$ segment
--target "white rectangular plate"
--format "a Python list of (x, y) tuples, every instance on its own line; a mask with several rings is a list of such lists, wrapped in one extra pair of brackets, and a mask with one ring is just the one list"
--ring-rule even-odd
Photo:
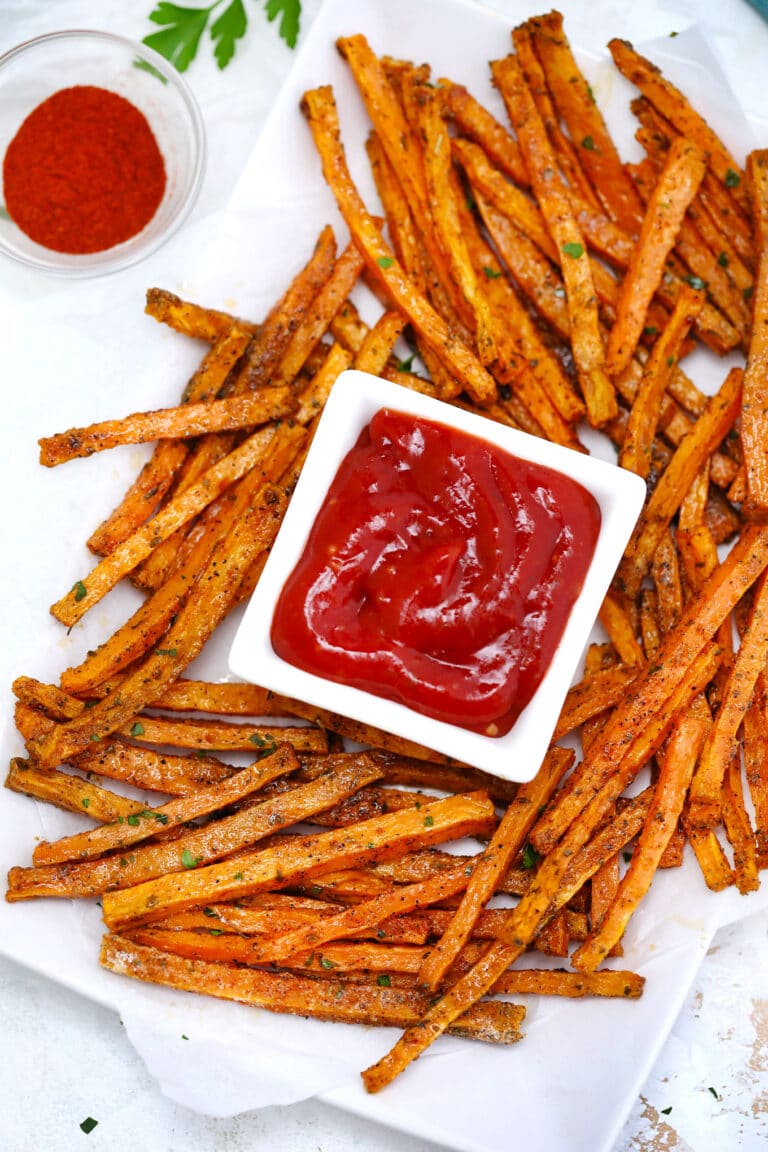
[[(147, 454), (143, 449), (120, 449), (49, 472), (36, 465), (36, 437), (127, 411), (174, 403), (201, 350), (141, 316), (141, 287), (155, 282), (204, 302), (258, 317), (304, 261), (322, 224), (339, 220), (297, 105), (303, 89), (330, 81), (335, 87), (352, 168), (369, 203), (373, 193), (360, 148), (367, 125), (349, 77), (333, 46), (336, 36), (362, 30), (377, 51), (432, 62), (435, 76), (450, 75), (501, 112), (487, 78), (486, 61), (509, 50), (509, 24), (529, 13), (521, 4), (506, 23), (477, 7), (447, 0), (331, 0), (318, 15), (228, 209), (211, 232), (190, 231), (133, 274), (73, 289), (55, 284), (42, 302), (16, 308), (4, 341), (5, 411), (2, 468), (5, 554), (0, 586), (6, 619), (0, 662), (6, 694), (0, 730), (4, 759), (23, 751), (11, 720), (10, 682), (21, 673), (55, 681), (64, 665), (77, 662), (123, 620), (136, 599), (129, 588), (114, 592), (68, 636), (46, 608), (91, 567), (83, 538), (110, 509)], [(707, 893), (694, 865), (661, 875), (631, 926), (621, 964), (647, 976), (646, 995), (637, 1003), (530, 999), (525, 1042), (503, 1051), (445, 1040), (380, 1097), (365, 1096), (357, 1072), (388, 1049), (396, 1033), (318, 1024), (142, 986), (103, 972), (96, 963), (102, 924), (97, 906), (54, 901), (0, 907), (0, 948), (8, 956), (118, 1010), (133, 1041), (169, 1096), (204, 1113), (223, 1115), (320, 1093), (336, 1104), (456, 1149), (501, 1152), (514, 1144), (531, 1152), (608, 1152), (666, 1035), (718, 922), (765, 905), (764, 891), (748, 899)], [(54, 837), (75, 828), (76, 819), (0, 790), (0, 868), (27, 862), (36, 836)], [(633, 154), (626, 90), (608, 66), (588, 67), (598, 99), (606, 102), (624, 155)], [(216, 679), (224, 676), (235, 621), (210, 645), (197, 670)], [(717, 113), (723, 97), (707, 69), (704, 97)], [(704, 362), (696, 379), (713, 388), (722, 372)], [(605, 27), (605, 39), (623, 30)]]

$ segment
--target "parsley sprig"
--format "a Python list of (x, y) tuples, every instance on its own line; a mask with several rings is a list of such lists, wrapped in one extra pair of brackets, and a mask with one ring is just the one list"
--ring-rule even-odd
[[(215, 58), (221, 70), (233, 59), (238, 41), (246, 35), (249, 17), (243, 0), (216, 0), (207, 7), (188, 7), (161, 0), (148, 17), (161, 29), (146, 36), (143, 42), (163, 56), (182, 73), (187, 69), (196, 56), (204, 33), (208, 27)], [(295, 48), (300, 30), (301, 0), (266, 0), (265, 14), (270, 23), (279, 17), (278, 31), (280, 36), (290, 48)]]

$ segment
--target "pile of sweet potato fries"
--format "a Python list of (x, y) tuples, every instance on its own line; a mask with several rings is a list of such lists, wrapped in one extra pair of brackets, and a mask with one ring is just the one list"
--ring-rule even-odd
[[(689, 844), (710, 889), (754, 890), (768, 861), (768, 403), (768, 150), (751, 153), (744, 172), (681, 92), (622, 40), (609, 43), (616, 66), (640, 91), (632, 102), (645, 159), (624, 164), (566, 39), (559, 14), (550, 12), (512, 31), (513, 52), (490, 67), (509, 120), (501, 124), (461, 86), (404, 61), (378, 57), (360, 34), (338, 41), (373, 125), (367, 147), (381, 203), (367, 208), (348, 173), (332, 88), (307, 91), (301, 105), (351, 240), (341, 254), (327, 226), (308, 261), (264, 319), (254, 323), (151, 289), (148, 314), (210, 348), (176, 406), (41, 439), (41, 463), (50, 466), (122, 443), (158, 442), (121, 504), (87, 541), (99, 560), (50, 610), (70, 628), (122, 579), (147, 592), (137, 612), (54, 686), (21, 676), (15, 683), (17, 725), (29, 754), (12, 762), (6, 786), (83, 815), (95, 827), (34, 848), (32, 865), (10, 870), (7, 899), (101, 897), (106, 928), (100, 962), (118, 973), (259, 1006), (324, 1019), (403, 1027), (403, 1038), (363, 1077), (372, 1092), (389, 1082), (444, 1031), (500, 1044), (518, 1041), (524, 1010), (507, 999), (520, 994), (639, 997), (642, 977), (598, 966), (621, 953), (621, 939), (657, 868), (680, 866)], [(585, 421), (615, 445), (619, 463), (647, 480), (648, 498), (600, 615), (607, 641), (591, 645), (559, 718), (550, 750), (533, 782), (514, 786), (382, 732), (249, 684), (199, 682), (182, 676), (224, 617), (249, 596), (265, 563), (329, 389), (346, 367), (363, 369), (579, 451)], [(730, 368), (715, 396), (704, 395), (684, 369), (689, 352), (703, 345), (715, 356), (743, 352), (746, 367)], [(350, 297), (362, 277), (381, 303), (380, 318), (366, 326)], [(528, 949), (562, 958), (568, 969), (514, 967)], [(103, 785), (105, 777), (158, 794), (150, 806)], [(458, 855), (441, 847), (469, 836), (474, 848)], [(216, 754), (251, 753), (244, 766)], [(345, 752), (344, 737), (368, 749)]]

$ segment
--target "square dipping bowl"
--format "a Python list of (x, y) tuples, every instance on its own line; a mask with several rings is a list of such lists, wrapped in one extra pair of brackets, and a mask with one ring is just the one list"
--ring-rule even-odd
[[(230, 653), (230, 670), (242, 679), (376, 727), (506, 779), (523, 783), (533, 778), (541, 764), (597, 615), (643, 504), (646, 484), (640, 477), (617, 466), (549, 442), (363, 372), (352, 370), (342, 373), (332, 389), (287, 512), (260, 579), (245, 612)], [(595, 497), (602, 516), (594, 555), (551, 662), (531, 700), (505, 735), (496, 738), (432, 718), (406, 705), (347, 684), (333, 682), (289, 663), (275, 653), (270, 637), (274, 609), (284, 585), (304, 552), (307, 539), (340, 465), (374, 415), (385, 408), (467, 432), (516, 457), (553, 469), (578, 482)]]

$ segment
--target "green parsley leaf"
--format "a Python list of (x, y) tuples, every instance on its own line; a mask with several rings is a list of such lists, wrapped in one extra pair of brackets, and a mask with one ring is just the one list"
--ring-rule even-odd
[(140, 821), (138, 815), (132, 814), (127, 817), (127, 821), (128, 825), (135, 827), (139, 825)]
[(424, 818), (423, 822), (425, 827), (430, 827), (434, 825), (434, 819), (432, 815), (428, 814)]
[(694, 275), (684, 276), (683, 278), (690, 286), (696, 290), (704, 290), (707, 286), (705, 281), (699, 277)]
[(186, 1034), (181, 1034), (181, 1039), (186, 1040), (190, 1039), (189, 1038)]
[(85, 1134), (90, 1134), (99, 1123), (91, 1117), (88, 1117), (78, 1125)]
[(239, 881), (243, 879), (243, 875), (242, 872), (237, 872), (233, 875), (233, 879)]
[(501, 271), (488, 266), (484, 266), (483, 270), (486, 278), (490, 279), (494, 279), (498, 278), (502, 275)]
[(376, 262), (381, 268), (385, 270), (392, 266), (394, 262), (393, 258), (384, 256), (385, 257), (379, 257)]
[(632, 861), (633, 855), (631, 852), (623, 852), (623, 858), (624, 862), (628, 864)]
[(573, 242), (562, 245), (562, 249), (563, 253), (574, 259), (580, 258), (584, 253), (584, 246), (578, 243)]
[(90, 803), (90, 799), (87, 797), (83, 797), (81, 802), (83, 807), (87, 809), (88, 808)]
[(385, 974), (379, 974), (377, 977), (377, 985), (384, 987), (391, 987), (391, 979), (389, 975)]
[(234, 56), (237, 40), (242, 38), (247, 30), (248, 18), (241, 0), (233, 0), (211, 26), (210, 33), (214, 46), (214, 53), (219, 69), (224, 69)]
[(724, 182), (727, 188), (731, 188), (736, 187), (740, 184), (741, 180), (739, 173), (729, 168), (726, 173)]
[(213, 936), (219, 936), (223, 934), (223, 930), (210, 928), (212, 929), (209, 929), (209, 934)]
[(78, 580), (73, 586), (72, 590), (74, 593), (75, 602), (79, 602), (87, 596), (87, 589), (82, 580)]
[(204, 8), (188, 8), (162, 0), (149, 16), (150, 21), (163, 27), (161, 31), (152, 33), (144, 38), (143, 43), (156, 51), (172, 63), (179, 72), (184, 72), (197, 54), (201, 37), (207, 25), (213, 6)]
[(721, 252), (718, 257), (718, 264), (724, 268), (728, 266), (729, 262), (728, 256), (726, 252)]
[(523, 867), (527, 870), (532, 870), (536, 865), (540, 858), (539, 853), (527, 842), (523, 851), (522, 861)]
[(656, 334), (658, 330), (656, 326), (648, 326), (643, 329), (643, 335), (648, 336), (652, 336)]
[(584, 137), (581, 143), (582, 147), (588, 150), (595, 150), (595, 145), (593, 137), (589, 135)]
[(397, 360), (396, 367), (399, 372), (411, 372), (414, 360), (414, 355), (412, 355), (404, 360)]
[(144, 727), (141, 722), (137, 721), (131, 728), (130, 735), (136, 737), (144, 735), (145, 731)]
[(247, 738), (249, 742), (260, 748), (273, 749), (277, 746), (274, 738), (271, 734), (265, 737), (256, 732)]
[(156, 649), (156, 655), (161, 656), (167, 656), (174, 659), (177, 655), (177, 648), (174, 647), (166, 649)]
[(267, 0), (266, 11), (267, 19), (272, 22), (279, 14), (280, 20), (278, 31), (281, 37), (290, 48), (295, 48), (300, 31), (301, 0)]
[(202, 909), (204, 915), (210, 917), (219, 918), (218, 913), (212, 908), (207, 906)]
[(710, 1086), (709, 1086), (708, 1090), (716, 1100), (719, 1100), (719, 1096), (717, 1091), (714, 1087)]
[(670, 1114), (672, 1110), (672, 1106), (668, 1107), (660, 1110), (662, 1115), (668, 1115)]
[(334, 968), (337, 966), (336, 963), (325, 957), (320, 957), (320, 966), (324, 969), (329, 970)]
[(193, 869), (203, 860), (202, 856), (197, 857), (193, 857), (188, 848), (184, 848), (181, 855), (181, 863), (185, 869)]

